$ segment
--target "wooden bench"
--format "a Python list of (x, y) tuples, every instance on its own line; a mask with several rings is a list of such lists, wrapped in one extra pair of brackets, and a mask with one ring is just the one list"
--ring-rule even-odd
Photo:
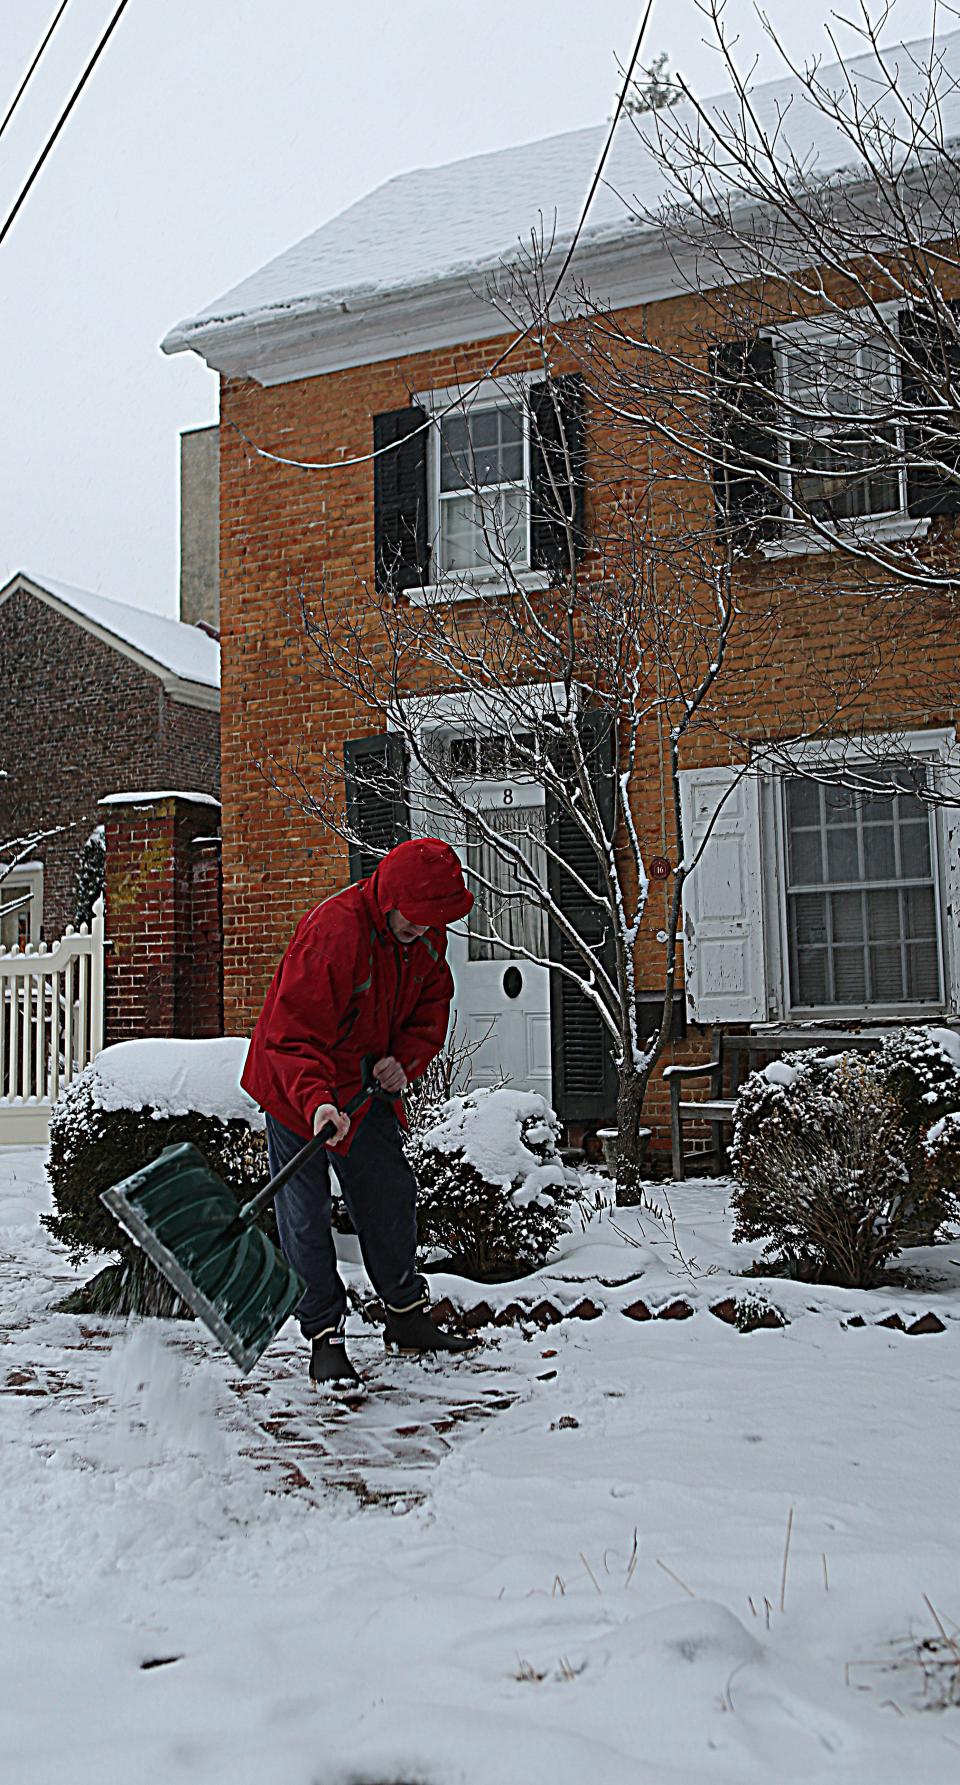
[[(715, 1158), (720, 1168), (727, 1162), (722, 1130), (732, 1124), (740, 1087), (751, 1071), (791, 1051), (823, 1045), (832, 1053), (847, 1051), (869, 1052), (876, 1048), (885, 1036), (902, 1028), (902, 1023), (881, 1028), (865, 1028), (854, 1031), (830, 1028), (771, 1026), (740, 1034), (721, 1030), (715, 1059), (700, 1066), (678, 1065), (667, 1067), (663, 1075), (669, 1086), (673, 1177), (682, 1181), (686, 1174), (683, 1147), (683, 1121), (694, 1120), (710, 1124), (713, 1146), (697, 1159)], [(699, 1099), (682, 1097), (682, 1083), (684, 1079), (709, 1080), (709, 1095)]]

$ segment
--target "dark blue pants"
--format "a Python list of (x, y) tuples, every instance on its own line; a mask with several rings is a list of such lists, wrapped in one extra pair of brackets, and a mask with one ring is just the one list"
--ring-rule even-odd
[[(403, 1150), (398, 1120), (390, 1106), (374, 1100), (356, 1128), (348, 1154), (336, 1156), (321, 1148), (285, 1185), (274, 1200), (283, 1256), (305, 1281), (307, 1288), (295, 1311), (306, 1339), (338, 1324), (346, 1311), (346, 1292), (338, 1273), (331, 1224), (330, 1166), (332, 1162), (359, 1241), (364, 1264), (373, 1287), (385, 1303), (400, 1310), (427, 1298), (427, 1285), (416, 1269), (416, 1180)], [(273, 1176), (304, 1146), (304, 1140), (267, 1114), (266, 1121), (270, 1169)]]

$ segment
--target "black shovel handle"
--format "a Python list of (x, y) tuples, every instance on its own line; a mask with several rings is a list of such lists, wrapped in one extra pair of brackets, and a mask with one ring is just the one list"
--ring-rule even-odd
[[(309, 1140), (253, 1198), (240, 1209), (233, 1225), (237, 1230), (249, 1226), (268, 1205), (280, 1190), (321, 1148), (325, 1147), (335, 1132), (335, 1125), (329, 1121)], [(365, 1056), (362, 1063), (362, 1088), (347, 1104), (341, 1113), (351, 1115), (365, 1102), (372, 1097), (383, 1097), (393, 1100), (400, 1093), (387, 1093), (373, 1077), (372, 1065), (374, 1056)]]

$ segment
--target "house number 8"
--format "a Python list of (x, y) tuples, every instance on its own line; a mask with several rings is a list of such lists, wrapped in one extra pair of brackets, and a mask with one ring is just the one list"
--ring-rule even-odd
[(508, 787), (503, 790), (503, 806), (511, 806), (513, 803), (513, 792), (511, 788)]

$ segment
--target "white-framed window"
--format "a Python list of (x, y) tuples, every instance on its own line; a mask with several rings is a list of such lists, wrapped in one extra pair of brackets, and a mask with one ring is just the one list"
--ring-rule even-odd
[(799, 776), (784, 776), (780, 789), (783, 845), (786, 1002), (792, 1014), (819, 1009), (940, 1008), (944, 997), (944, 966), (935, 811), (922, 792), (930, 777), (927, 764), (915, 761), (884, 771), (883, 780), (896, 785), (896, 792), (873, 794), (824, 784)]
[(434, 559), (438, 576), (461, 575), (477, 581), (528, 569), (531, 561), (530, 528), (530, 426), (528, 405), (523, 395), (512, 391), (483, 395), (437, 417), (432, 434), (431, 475), (431, 506), (433, 514)]
[(840, 318), (784, 329), (775, 344), (776, 383), (781, 403), (780, 455), (785, 520), (811, 518), (829, 525), (907, 515), (906, 466), (902, 424), (898, 415), (900, 379), (898, 354), (881, 331), (871, 336), (857, 320), (844, 326)]
[(14, 948), (37, 943), (41, 937), (43, 909), (43, 865), (37, 861), (16, 865), (0, 882), (0, 946)]
[(684, 889), (684, 949), (687, 998), (691, 1015), (700, 1023), (912, 1019), (960, 1013), (960, 940), (954, 915), (960, 908), (960, 756), (952, 729), (875, 737), (867, 748), (851, 739), (796, 744), (779, 761), (681, 771), (686, 849), (703, 851)]

